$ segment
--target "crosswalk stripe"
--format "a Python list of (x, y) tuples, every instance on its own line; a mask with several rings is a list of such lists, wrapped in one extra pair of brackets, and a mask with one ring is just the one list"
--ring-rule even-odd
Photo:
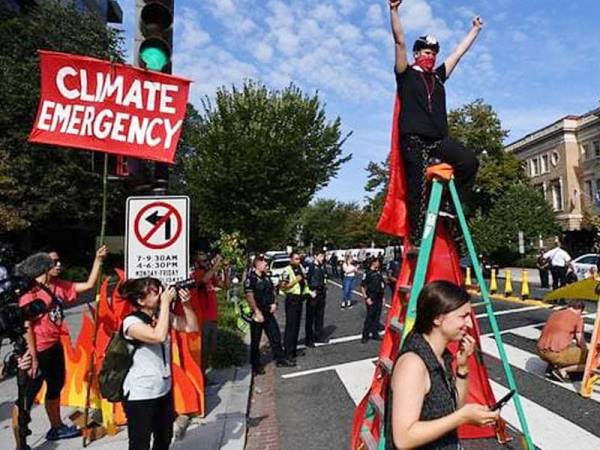
[[(508, 314), (519, 313), (528, 311), (532, 310), (543, 309), (539, 306), (526, 306), (528, 307), (517, 308), (504, 310), (502, 311), (494, 312), (494, 316), (499, 316)], [(480, 313), (482, 314), (478, 314), (474, 317), (478, 318), (487, 318), (489, 314), (485, 313)]]
[[(504, 348), (510, 365), (537, 376), (544, 378), (545, 372), (547, 365), (539, 356), (508, 344), (504, 344)], [(481, 346), (481, 350), (485, 353), (496, 358), (501, 359), (494, 339), (489, 337), (482, 337), (480, 340)], [(579, 392), (581, 383), (577, 381), (570, 383), (562, 383), (549, 379), (546, 380), (562, 388), (575, 392)], [(600, 392), (594, 390), (591, 399), (600, 403)]]
[[(530, 432), (535, 445), (544, 450), (562, 450), (572, 448), (591, 449), (600, 447), (600, 438), (562, 417), (526, 398), (521, 395), (521, 400)], [(509, 402), (502, 410), (501, 416), (516, 429), (521, 430), (515, 407), (513, 402)], [(490, 379), (492, 389), (497, 399), (508, 393), (509, 389)]]

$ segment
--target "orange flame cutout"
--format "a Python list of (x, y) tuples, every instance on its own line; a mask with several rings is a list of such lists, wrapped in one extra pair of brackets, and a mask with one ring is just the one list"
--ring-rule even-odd
[[(173, 356), (172, 370), (174, 383), (173, 390), (176, 411), (180, 414), (195, 414), (204, 415), (204, 379), (200, 365), (200, 335), (196, 333), (186, 333), (172, 332)], [(61, 406), (85, 408), (85, 398), (89, 374), (87, 373), (90, 359), (94, 350), (93, 346), (94, 322), (84, 309), (82, 313), (82, 327), (73, 347), (66, 325), (61, 338), (64, 350), (66, 370), (65, 385), (61, 393)], [(98, 374), (105, 356), (106, 349), (113, 333), (119, 330), (124, 317), (132, 311), (130, 304), (119, 296), (115, 288), (110, 297), (108, 292), (109, 276), (102, 283), (96, 303), (98, 324), (96, 338), (94, 373)], [(113, 404), (113, 417), (103, 419), (120, 425), (125, 425), (126, 421), (121, 404)], [(100, 409), (101, 401), (96, 378), (91, 390), (90, 404), (92, 408)], [(35, 399), (42, 404), (45, 394), (45, 385)], [(116, 270), (119, 284), (124, 280), (124, 271)]]

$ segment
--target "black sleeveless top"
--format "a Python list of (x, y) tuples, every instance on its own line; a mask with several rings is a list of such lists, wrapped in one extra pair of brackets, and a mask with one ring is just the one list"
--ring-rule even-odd
[[(428, 342), (419, 333), (411, 332), (406, 338), (400, 356), (409, 352), (417, 354), (424, 362), (429, 374), (431, 385), (429, 392), (425, 395), (419, 420), (424, 421), (437, 419), (453, 413), (457, 408), (457, 392), (455, 386), (455, 382), (451, 366), (452, 356), (446, 349), (443, 355), (445, 369), (441, 366)], [(459, 442), (457, 430), (455, 429), (434, 441), (419, 447), (415, 450), (456, 450), (461, 448)], [(390, 450), (394, 449), (391, 427), (391, 415), (393, 396), (390, 382), (386, 403), (386, 449)]]

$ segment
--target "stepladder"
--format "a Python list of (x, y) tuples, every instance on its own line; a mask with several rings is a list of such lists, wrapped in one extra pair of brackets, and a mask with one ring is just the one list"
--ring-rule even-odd
[[(459, 256), (452, 229), (461, 230), (473, 267), (474, 274), (481, 289), (480, 294), (497, 344), (508, 387), (516, 391), (513, 401), (521, 427), (523, 448), (534, 448), (516, 386), (515, 380), (506, 357), (486, 286), (456, 188), (451, 167), (445, 164), (428, 167), (429, 199), (419, 248), (410, 249), (403, 260), (401, 272), (388, 314), (386, 326), (372, 383), (368, 393), (355, 411), (352, 434), (352, 449), (385, 450), (394, 448), (390, 441), (390, 406), (387, 401), (394, 364), (401, 350), (405, 337), (412, 331), (416, 318), (416, 306), (419, 293), (426, 283), (436, 280), (446, 280), (462, 286), (464, 277), (459, 265)], [(468, 402), (492, 405), (495, 399), (481, 353), (477, 350), (469, 359), (469, 387)], [(510, 441), (504, 420), (499, 420), (495, 426), (482, 427), (471, 425), (462, 425), (458, 430), (460, 438), (495, 438), (500, 442)], [(454, 205), (455, 215), (445, 213), (440, 216), (440, 207), (445, 190)], [(472, 309), (471, 316), (473, 328), (469, 330), (480, 349), (480, 331), (478, 322)], [(447, 349), (455, 355), (459, 343), (452, 343)], [(410, 242), (405, 238), (405, 249), (410, 248)]]
[[(580, 395), (587, 398), (591, 397), (595, 386), (600, 380), (600, 312), (597, 308), (593, 331), (588, 352), (584, 373), (580, 390)], [(596, 280), (595, 293), (598, 297), (598, 301), (597, 305), (600, 304), (600, 281)]]

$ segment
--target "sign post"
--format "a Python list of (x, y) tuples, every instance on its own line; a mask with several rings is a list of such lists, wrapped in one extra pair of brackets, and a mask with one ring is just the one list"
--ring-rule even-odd
[(153, 277), (158, 279), (166, 285), (188, 278), (189, 272), (189, 198), (185, 196), (148, 196), (146, 197), (131, 197), (127, 199), (125, 246), (125, 265), (127, 278)]

